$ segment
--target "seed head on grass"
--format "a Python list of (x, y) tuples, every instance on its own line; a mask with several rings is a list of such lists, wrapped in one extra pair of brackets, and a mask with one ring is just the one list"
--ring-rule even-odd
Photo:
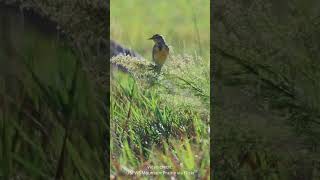
[[(154, 64), (150, 61), (145, 60), (134, 57), (121, 55), (113, 57), (110, 62), (115, 65), (115, 66), (132, 75), (136, 82), (144, 88), (154, 86), (152, 85), (156, 84), (160, 85), (159, 93), (162, 93), (166, 97), (169, 95), (178, 96), (182, 97), (178, 99), (180, 99), (184, 97), (188, 99), (197, 96), (205, 99), (206, 101), (209, 96), (209, 71), (207, 67), (209, 66), (205, 60), (198, 56), (194, 56), (186, 54), (176, 54), (178, 55), (172, 53), (167, 61), (159, 73), (156, 68)], [(160, 87), (166, 89), (162, 92)]]
[(119, 55), (112, 58), (111, 61), (115, 68), (121, 69), (121, 70), (130, 74), (136, 79), (145, 82), (152, 82), (157, 79), (158, 75), (159, 77), (159, 72), (157, 72), (154, 64), (149, 61), (143, 60), (145, 59), (140, 59), (135, 57), (122, 55)]

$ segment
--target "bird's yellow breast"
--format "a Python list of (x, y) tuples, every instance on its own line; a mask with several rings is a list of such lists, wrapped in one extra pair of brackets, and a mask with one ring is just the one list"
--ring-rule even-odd
[(160, 48), (155, 48), (153, 58), (156, 64), (161, 65), (163, 65), (166, 60), (169, 53), (169, 49), (168, 48), (164, 48), (158, 49)]

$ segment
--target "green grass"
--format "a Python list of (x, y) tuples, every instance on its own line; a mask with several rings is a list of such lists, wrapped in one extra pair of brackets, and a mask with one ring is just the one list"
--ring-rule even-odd
[[(111, 176), (121, 178), (131, 177), (133, 172), (137, 173), (148, 172), (162, 172), (161, 165), (170, 169), (166, 171), (182, 173), (176, 176), (187, 179), (197, 176), (206, 179), (210, 178), (209, 144), (209, 99), (210, 91), (209, 74), (210, 70), (209, 47), (209, 1), (145, 1), (139, 0), (134, 2), (128, 1), (111, 1), (111, 39), (118, 41), (124, 45), (129, 47), (141, 54), (146, 59), (138, 62), (136, 58), (121, 56), (113, 58), (111, 62), (123, 65), (129, 69), (129, 75), (113, 70), (111, 81)], [(163, 34), (172, 51), (160, 74), (156, 74), (149, 67), (153, 42), (146, 40), (155, 33)], [(174, 175), (157, 174), (156, 179), (164, 179)], [(148, 179), (149, 176), (135, 174), (141, 178)]]
[[(64, 45), (54, 37), (43, 34), (32, 28), (25, 28), (20, 40), (20, 48), (13, 56), (9, 56), (6, 51), (0, 51), (2, 63), (11, 75), (3, 73), (0, 77), (0, 137), (1, 141), (0, 150), (0, 179), (51, 179), (55, 178), (74, 179), (105, 179), (105, 150), (104, 141), (108, 126), (104, 115), (106, 108), (102, 98), (105, 97), (105, 92), (95, 85), (88, 74), (83, 68), (81, 61), (82, 57), (73, 53), (69, 47)], [(7, 46), (13, 49), (8, 42)]]

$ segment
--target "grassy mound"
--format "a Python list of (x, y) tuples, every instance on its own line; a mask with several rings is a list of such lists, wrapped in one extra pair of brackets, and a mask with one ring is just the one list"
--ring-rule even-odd
[[(204, 60), (197, 56), (181, 55), (171, 55), (160, 74), (154, 72), (151, 62), (127, 56), (120, 56), (114, 57), (111, 61), (126, 68), (130, 74), (115, 72), (112, 77), (111, 82), (111, 174), (118, 177), (129, 176), (133, 173), (153, 172), (162, 171), (161, 169), (149, 169), (153, 167), (166, 166), (168, 173), (172, 171), (182, 173), (186, 177), (190, 177), (190, 173), (202, 177), (209, 177), (209, 101), (209, 70), (207, 65), (208, 61)], [(164, 173), (159, 175), (167, 177)]]

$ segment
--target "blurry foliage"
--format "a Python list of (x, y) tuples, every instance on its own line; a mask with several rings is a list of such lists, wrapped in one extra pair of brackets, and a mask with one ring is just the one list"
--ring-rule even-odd
[[(104, 179), (107, 175), (108, 169), (107, 164), (109, 156), (107, 146), (108, 129), (107, 114), (109, 110), (107, 106), (107, 89), (99, 78), (103, 77), (103, 83), (110, 78), (106, 74), (108, 61), (107, 48), (99, 42), (104, 42), (108, 35), (107, 28), (106, 12), (107, 6), (105, 1), (37, 1), (28, 0), (24, 1), (10, 1), (12, 7), (33, 11), (37, 15), (43, 16), (48, 21), (56, 22), (66, 39), (63, 43), (55, 38), (59, 36), (52, 36), (39, 31), (38, 29), (26, 28), (19, 30), (22, 35), (19, 41), (19, 54), (16, 50), (15, 44), (8, 43), (6, 49), (0, 52), (2, 68), (10, 73), (1, 73), (0, 82), (0, 179)], [(17, 32), (11, 27), (25, 27), (23, 26), (9, 26), (0, 30), (2, 37), (12, 37), (11, 32)], [(11, 24), (17, 23), (15, 18), (8, 18)], [(7, 41), (12, 43), (12, 39)]]
[[(285, 157), (281, 157), (270, 149), (259, 148), (268, 145), (263, 140), (251, 143), (246, 141), (250, 137), (257, 137), (253, 134), (239, 142), (233, 138), (223, 141), (219, 141), (220, 138), (228, 137), (232, 134), (219, 132), (220, 125), (224, 124), (224, 129), (233, 127), (233, 125), (221, 122), (226, 121), (225, 117), (219, 117), (214, 120), (217, 133), (215, 143), (218, 150), (214, 151), (216, 159), (215, 163), (221, 161), (222, 156), (227, 158), (222, 161), (230, 167), (221, 168), (216, 165), (216, 177), (222, 177), (227, 174), (233, 179), (246, 179), (250, 177), (261, 179), (296, 179), (303, 178), (308, 179), (319, 178), (318, 170), (319, 156), (319, 143), (316, 139), (320, 139), (320, 84), (318, 80), (320, 76), (319, 50), (319, 12), (314, 10), (319, 8), (319, 3), (293, 1), (282, 3), (274, 1), (266, 2), (258, 0), (245, 2), (229, 0), (214, 3), (214, 20), (216, 37), (213, 42), (213, 54), (214, 52), (216, 82), (221, 85), (245, 88), (251, 89), (257, 99), (263, 99), (267, 101), (270, 114), (278, 113), (278, 121), (284, 119), (296, 134), (295, 138), (304, 138), (303, 146), (309, 154), (293, 157), (289, 155)], [(248, 147), (252, 146), (259, 149), (257, 158), (265, 158), (266, 164), (261, 164), (255, 169), (243, 174), (239, 177), (240, 170), (234, 163), (241, 164), (240, 160), (227, 157), (247, 154), (241, 150), (241, 146)], [(257, 171), (262, 171), (266, 165), (275, 172), (257, 175)], [(231, 146), (238, 143), (238, 147), (229, 152), (219, 148), (226, 146)], [(223, 112), (218, 102), (214, 107), (214, 112)], [(245, 133), (243, 129), (238, 129), (240, 134)], [(274, 162), (269, 162), (268, 158), (274, 158)], [(250, 150), (249, 153), (256, 153), (256, 150)], [(231, 167), (236, 169), (230, 173)], [(279, 164), (274, 166), (273, 163)]]
[[(57, 66), (53, 66), (55, 73), (49, 72), (40, 74), (41, 71), (37, 62), (40, 60), (30, 54), (26, 54), (26, 58), (19, 59), (26, 63), (23, 69), (23, 77), (18, 76), (14, 78), (1, 77), (1, 137), (3, 140), (1, 146), (2, 162), (0, 175), (4, 177), (30, 179), (46, 179), (54, 177), (59, 178), (63, 177), (67, 179), (71, 178), (92, 179), (99, 179), (105, 177), (105, 162), (106, 160), (104, 156), (105, 148), (102, 143), (105, 138), (107, 126), (101, 104), (103, 104), (100, 99), (96, 98), (102, 95), (93, 90), (93, 84), (89, 82), (88, 76), (81, 70), (80, 61), (63, 50), (59, 50), (60, 58), (56, 58), (58, 64), (63, 62), (64, 68)], [(17, 81), (15, 89), (20, 89), (17, 93), (8, 91), (13, 85), (8, 81)]]
[(196, 53), (205, 59), (209, 59), (210, 35), (209, 31), (210, 27), (210, 11), (209, 0), (175, 0), (174, 2), (170, 0), (155, 1), (143, 0), (137, 0), (133, 1), (129, 0), (125, 0), (119, 1), (115, 0), (111, 0), (110, 5), (110, 37), (115, 40), (133, 49), (140, 54), (146, 59), (151, 59), (152, 41), (146, 39), (157, 33), (162, 34), (170, 47), (170, 51), (174, 51), (179, 54), (192, 54)]
[(108, 5), (107, 1), (101, 0), (80, 1), (78, 0), (1, 0), (7, 3), (16, 6), (24, 11), (30, 11), (51, 21), (56, 24), (57, 30), (68, 38), (70, 44), (79, 54), (83, 54), (84, 58), (83, 62), (87, 71), (89, 71), (94, 80), (98, 83), (107, 86), (109, 76), (107, 73), (108, 59), (109, 56), (108, 51), (108, 38), (109, 34), (108, 27)]

